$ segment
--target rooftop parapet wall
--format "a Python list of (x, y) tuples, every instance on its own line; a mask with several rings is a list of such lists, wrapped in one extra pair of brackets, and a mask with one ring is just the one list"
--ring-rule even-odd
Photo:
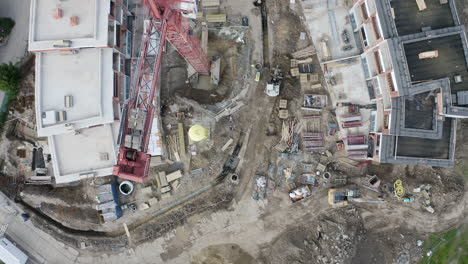
[[(29, 44), (29, 51), (37, 52), (41, 51), (70, 49), (94, 47), (104, 47), (108, 46), (108, 30), (110, 7), (110, 0), (84, 0), (62, 1), (40, 0), (31, 0), (30, 19)], [(59, 10), (61, 16), (57, 16), (55, 10)]]

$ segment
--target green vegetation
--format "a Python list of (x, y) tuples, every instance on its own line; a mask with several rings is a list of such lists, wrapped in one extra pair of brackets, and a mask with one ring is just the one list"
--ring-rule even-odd
[(2, 42), (4, 38), (6, 38), (11, 32), (15, 24), (15, 22), (10, 18), (0, 18), (0, 42)]
[[(426, 250), (423, 258), (420, 263), (421, 264), (431, 263), (432, 264), (442, 264), (451, 263), (464, 264), (468, 264), (468, 230), (463, 227), (461, 228), (452, 230), (446, 233), (437, 235), (433, 235), (427, 239), (424, 243), (424, 247)], [(432, 255), (427, 257), (427, 252), (432, 251)]]
[(0, 89), (6, 93), (5, 97), (1, 103), (0, 101), (0, 129), (6, 121), (8, 114), (9, 104), (12, 99), (15, 99), (21, 84), (22, 77), (18, 67), (10, 63), (6, 64), (4, 63), (0, 65)]
[(16, 66), (11, 63), (5, 64), (7, 63), (4, 63), (0, 65), (0, 89), (12, 97), (15, 97), (17, 93), (20, 86), (21, 80), (21, 75), (19, 70)]

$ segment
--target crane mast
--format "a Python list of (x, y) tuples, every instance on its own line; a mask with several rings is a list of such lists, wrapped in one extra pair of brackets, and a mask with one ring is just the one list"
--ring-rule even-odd
[(145, 22), (146, 29), (139, 58), (134, 74), (136, 78), (130, 98), (123, 107), (121, 125), (118, 139), (119, 151), (117, 162), (113, 169), (113, 174), (121, 178), (138, 182), (144, 182), (148, 177), (151, 155), (147, 153), (150, 134), (155, 112), (155, 107), (153, 101), (157, 87), (164, 45), (167, 38), (174, 47), (199, 74), (209, 74), (210, 65), (196, 38), (190, 34), (190, 26), (180, 10), (176, 7), (179, 1), (157, 0), (145, 0), (144, 4), (149, 8), (150, 17)]

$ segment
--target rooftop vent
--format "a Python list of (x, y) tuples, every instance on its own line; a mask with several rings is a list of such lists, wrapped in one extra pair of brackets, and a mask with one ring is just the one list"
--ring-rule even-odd
[(99, 153), (100, 159), (101, 161), (105, 161), (109, 160), (109, 154), (106, 152), (101, 152)]
[(60, 8), (54, 8), (53, 11), (53, 18), (56, 19), (61, 19), (63, 16), (63, 10)]
[(71, 17), (70, 18), (70, 26), (77, 26), (79, 24), (79, 20), (78, 16), (73, 16)]

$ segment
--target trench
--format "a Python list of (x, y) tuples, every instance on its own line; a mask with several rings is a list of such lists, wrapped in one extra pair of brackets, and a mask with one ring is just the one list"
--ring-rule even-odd
[(21, 200), (17, 200), (14, 202), (17, 202), (26, 208), (29, 213), (33, 212), (34, 213), (34, 217), (38, 217), (42, 220), (60, 230), (66, 233), (76, 235), (80, 235), (90, 237), (100, 237), (107, 236), (106, 232), (97, 231), (93, 230), (83, 230), (71, 228), (64, 225), (37, 209), (25, 202)]
[(267, 9), (266, 4), (266, 0), (262, 0), (261, 7), (260, 5), (262, 24), (262, 29), (263, 35), (262, 33), (263, 41), (263, 60), (264, 67), (268, 68), (270, 66), (269, 55), (269, 43), (268, 24)]

